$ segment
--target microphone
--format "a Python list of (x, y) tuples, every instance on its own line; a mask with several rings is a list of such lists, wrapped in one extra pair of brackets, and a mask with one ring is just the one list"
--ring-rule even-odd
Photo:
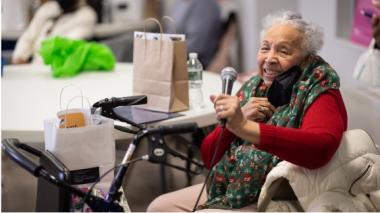
[(124, 97), (116, 98), (118, 97), (106, 98), (101, 100), (93, 104), (93, 107), (96, 108), (102, 107), (105, 108), (114, 108), (120, 106), (128, 106), (133, 105), (146, 104), (147, 102), (147, 96), (145, 95), (142, 95), (138, 96), (132, 96)]
[[(236, 80), (237, 74), (236, 70), (234, 68), (230, 67), (226, 67), (221, 71), (222, 87), (222, 94), (223, 94), (231, 95), (232, 90), (234, 81)], [(220, 122), (223, 127), (224, 127), (226, 123), (226, 119), (222, 119)]]
[(235, 69), (231, 67), (226, 67), (221, 71), (222, 87), (222, 93), (224, 94), (231, 95), (233, 84), (236, 79), (237, 75), (237, 73)]

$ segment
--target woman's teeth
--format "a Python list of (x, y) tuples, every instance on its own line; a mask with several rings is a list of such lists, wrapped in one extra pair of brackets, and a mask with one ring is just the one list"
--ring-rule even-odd
[(273, 76), (275, 76), (279, 73), (277, 72), (272, 70), (264, 69), (264, 72), (268, 75)]

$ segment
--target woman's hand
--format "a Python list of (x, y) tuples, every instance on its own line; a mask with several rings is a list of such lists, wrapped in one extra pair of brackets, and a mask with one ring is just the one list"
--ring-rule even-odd
[(275, 108), (268, 100), (267, 98), (252, 97), (242, 108), (243, 115), (248, 119), (254, 121), (259, 122), (263, 122), (265, 121), (272, 116), (276, 109)]
[(238, 129), (242, 127), (246, 121), (247, 119), (243, 114), (243, 113), (240, 107), (240, 101), (238, 97), (237, 96), (233, 96), (222, 94), (223, 95), (215, 96), (210, 96), (211, 101), (214, 103), (214, 107), (217, 114), (217, 119), (219, 120), (226, 119), (227, 123), (227, 128), (233, 131), (234, 129)]
[[(244, 115), (242, 110), (240, 106), (240, 99), (236, 96), (232, 96), (223, 94), (218, 96), (210, 96), (211, 101), (214, 103), (214, 107), (217, 114), (217, 119), (219, 120), (226, 119), (226, 127), (237, 136), (254, 144), (259, 144), (260, 133), (259, 132), (259, 124), (253, 121), (251, 121)], [(261, 104), (264, 101), (260, 101)]]
[(380, 17), (376, 15), (375, 14), (372, 18), (372, 33), (373, 37), (375, 40), (377, 44), (377, 46), (380, 46)]

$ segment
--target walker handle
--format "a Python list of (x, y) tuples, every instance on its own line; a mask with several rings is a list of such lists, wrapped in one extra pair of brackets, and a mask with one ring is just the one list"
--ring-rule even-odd
[(2, 142), (2, 147), (6, 154), (11, 158), (19, 165), (38, 178), (40, 169), (42, 169), (42, 166), (35, 163), (23, 154), (17, 149), (22, 148), (34, 154), (36, 154), (29, 150), (29, 148), (30, 148), (35, 151), (34, 148), (32, 148), (26, 145), (27, 144), (20, 143), (18, 139), (13, 138), (9, 138), (7, 139), (3, 139)]

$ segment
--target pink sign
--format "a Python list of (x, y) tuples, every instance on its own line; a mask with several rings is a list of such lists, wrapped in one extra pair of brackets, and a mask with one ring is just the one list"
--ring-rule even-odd
[(362, 14), (362, 11), (365, 11), (365, 13), (370, 14), (374, 13), (378, 15), (380, 14), (380, 10), (374, 7), (371, 0), (356, 0), (355, 3), (355, 9), (353, 19), (353, 26), (351, 34), (351, 41), (366, 47), (368, 46), (372, 38), (371, 18)]

